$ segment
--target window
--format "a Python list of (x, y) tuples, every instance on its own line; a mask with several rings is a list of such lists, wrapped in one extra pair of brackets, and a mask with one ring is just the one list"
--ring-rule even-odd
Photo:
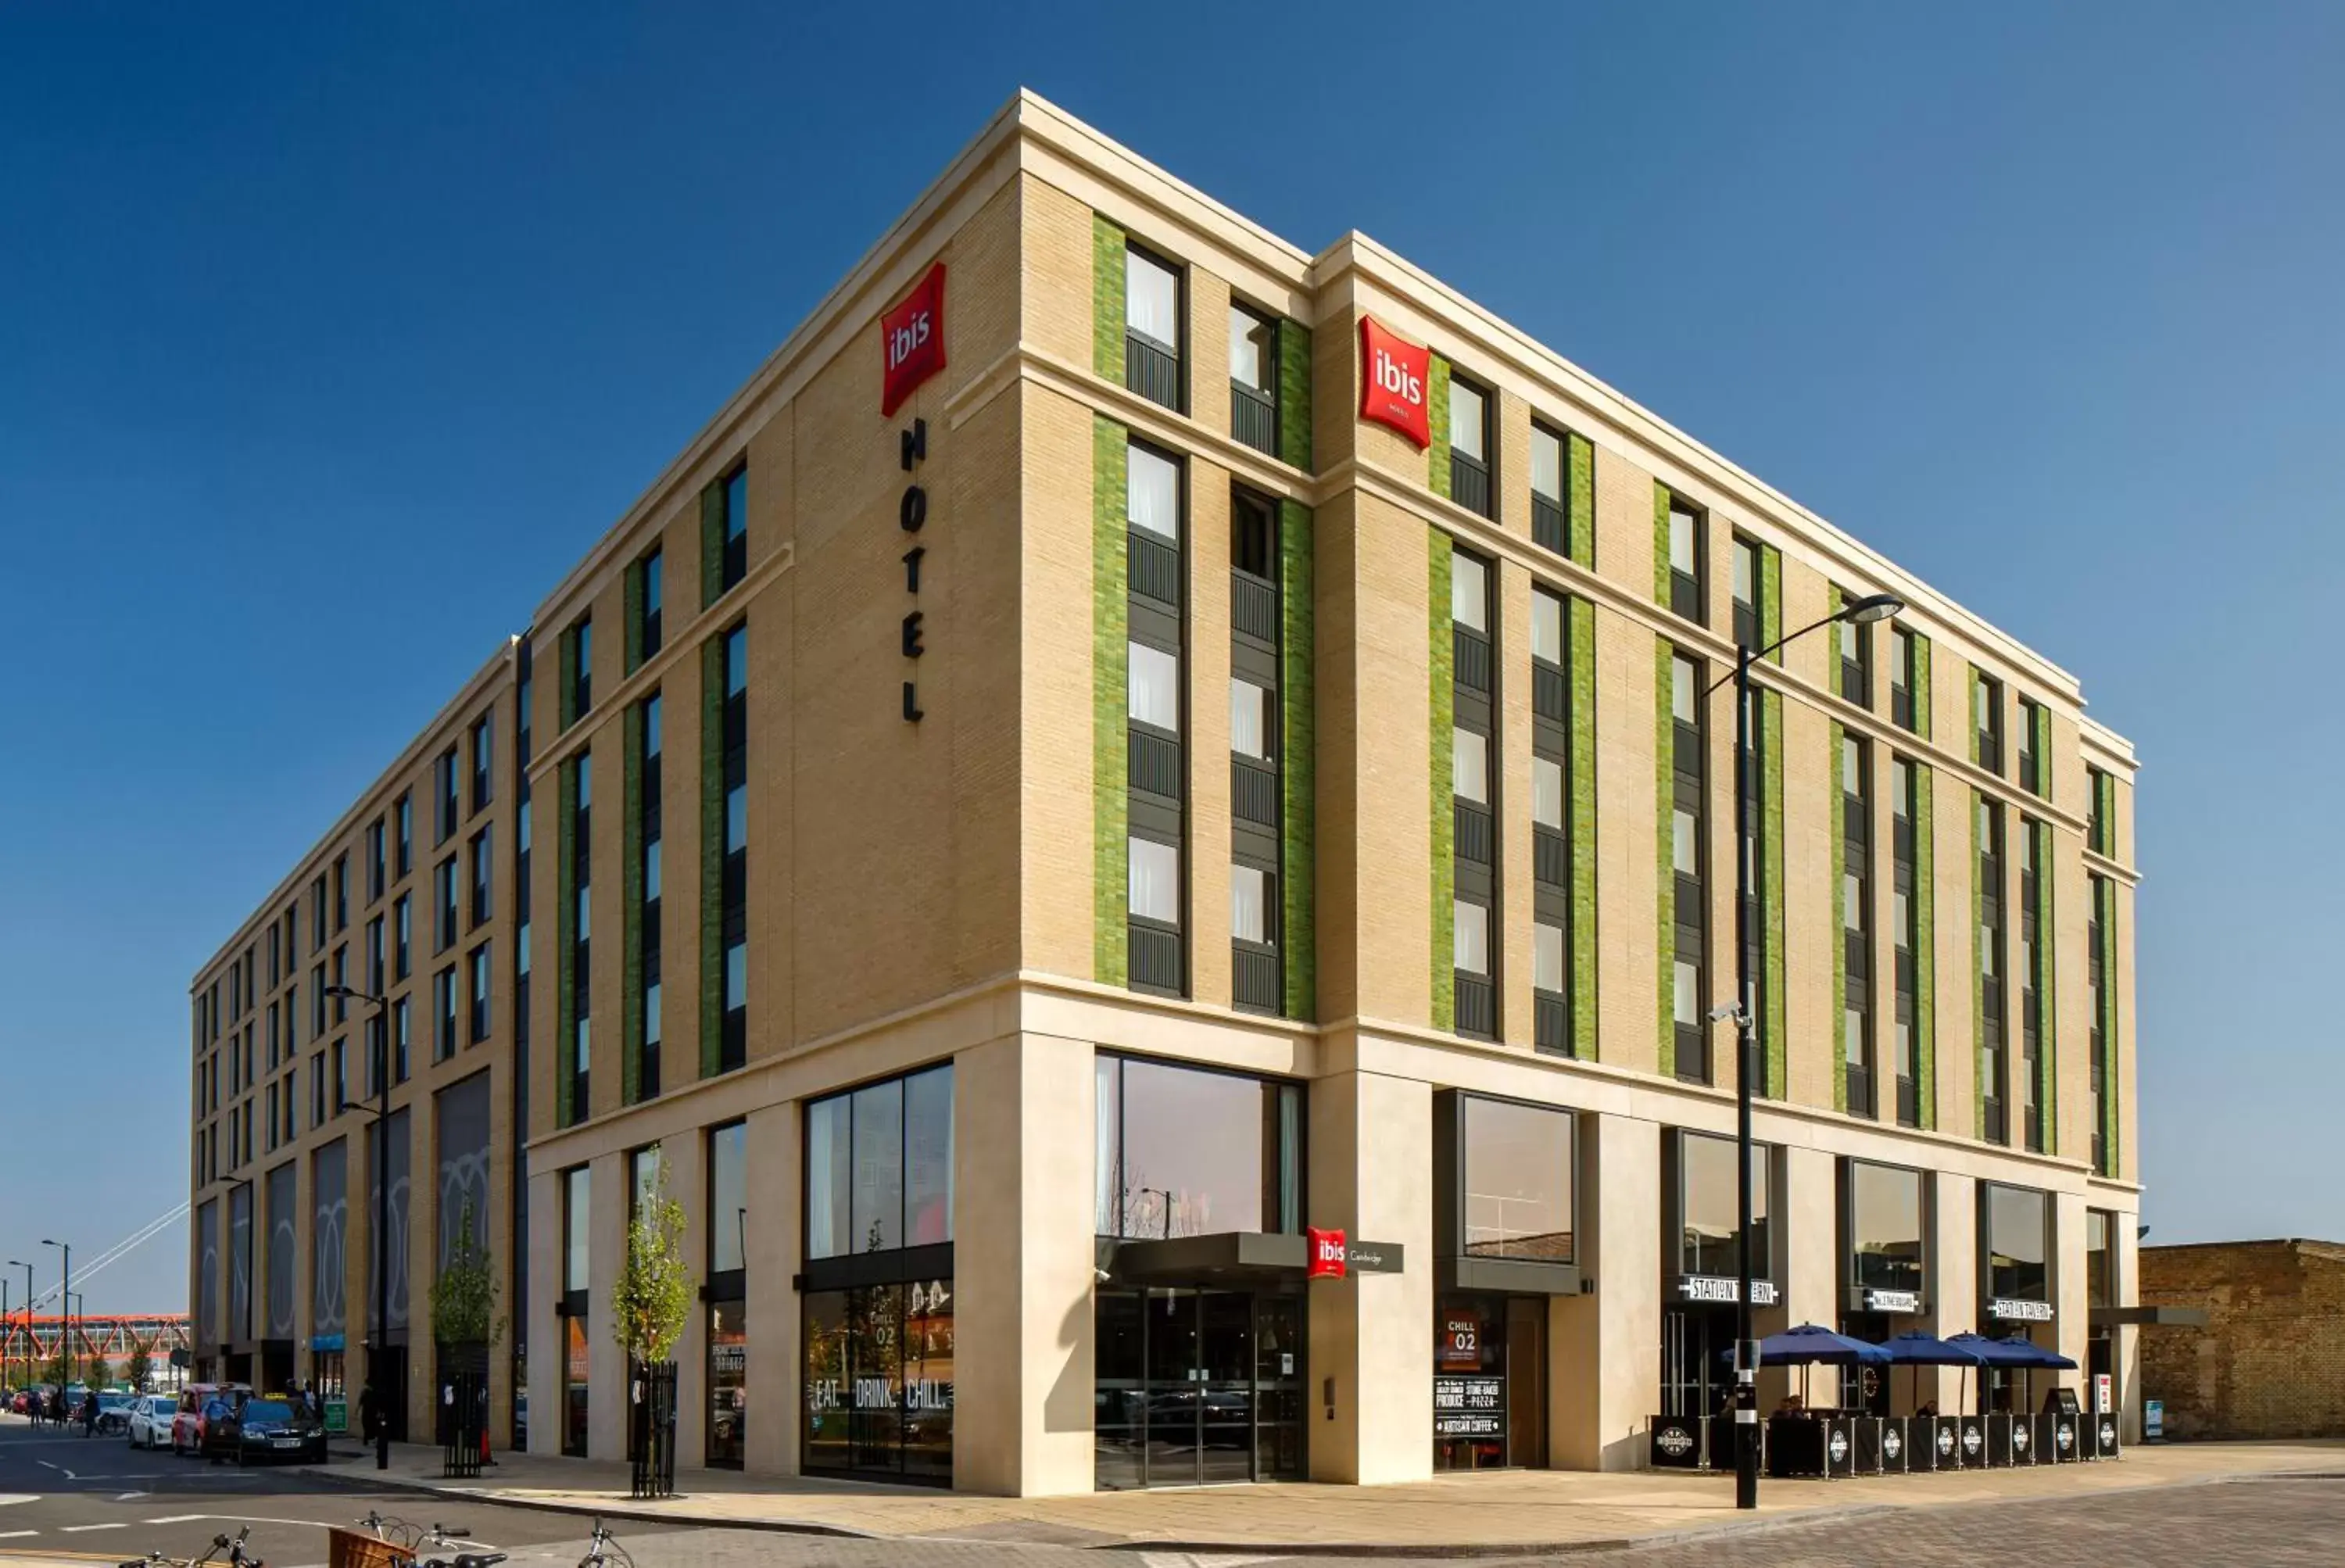
[(404, 981), (411, 975), (411, 895), (402, 894), (394, 903), (394, 950), (395, 959), (393, 975), (395, 981)]
[(394, 1082), (402, 1083), (409, 1078), (411, 1067), (411, 1011), (409, 999), (403, 996), (393, 1002), (391, 1012), (391, 1054)]
[(1459, 553), (1453, 555), (1451, 579), (1453, 621), (1457, 626), (1487, 636), (1488, 631), (1488, 568), (1477, 557)]
[(458, 921), (457, 869), (455, 858), (452, 856), (437, 864), (434, 871), (435, 906), (434, 952), (444, 951), (455, 942)]
[(2115, 1243), (2118, 1217), (2111, 1212), (2087, 1208), (2086, 1217), (2086, 1295), (2088, 1309), (2118, 1306)]
[(1980, 1084), (1985, 1136), (1991, 1143), (2009, 1143), (2005, 1096), (2008, 1077), (2002, 952), (2004, 939), (2003, 858), (2004, 826), (2001, 806), (1974, 795), (1974, 833), (1976, 847), (1976, 903), (1979, 913), (1975, 934), (1979, 1006), (1977, 1023), (1981, 1053)]
[(346, 930), (349, 922), (349, 895), (348, 856), (344, 854), (336, 857), (332, 866), (334, 916), (334, 931), (338, 934)]
[(1532, 819), (1534, 826), (1559, 833), (1565, 831), (1563, 768), (1561, 763), (1545, 757), (1534, 756), (1532, 762)]
[(574, 665), (571, 678), (569, 720), (574, 721), (591, 710), (593, 700), (592, 670), (592, 622), (590, 616), (582, 616), (574, 623), (570, 635)]
[(1702, 573), (1704, 564), (1702, 514), (1672, 495), (1668, 509), (1669, 605), (1673, 613), (1698, 623), (1704, 619)]
[(1567, 1264), (1576, 1261), (1575, 1122), (1570, 1111), (1459, 1094), (1457, 1143), (1459, 1199), (1457, 1249), (1459, 1256)]
[(1564, 952), (1564, 932), (1560, 927), (1541, 921), (1533, 926), (1534, 990), (1559, 996), (1567, 990)]
[(1269, 872), (1253, 866), (1236, 864), (1232, 867), (1232, 928), (1234, 940), (1264, 945), (1271, 942), (1270, 893), (1273, 879)]
[(721, 583), (728, 590), (745, 578), (746, 566), (746, 464), (736, 468), (725, 480), (723, 495), (724, 519), (722, 569)]
[(1453, 900), (1453, 945), (1455, 968), (1462, 973), (1485, 977), (1490, 972), (1487, 924), (1489, 912), (1483, 905), (1461, 900)]
[[(1663, 1234), (1675, 1237), (1674, 1268), (1680, 1277), (1732, 1278), (1739, 1277), (1740, 1206), (1735, 1139), (1680, 1129), (1670, 1138), (1666, 1146), (1675, 1156), (1664, 1177), (1675, 1176), (1674, 1187), (1665, 1195), (1665, 1206), (1672, 1197), (1680, 1223)], [(1769, 1176), (1772, 1160), (1765, 1145), (1753, 1145), (1751, 1160), (1752, 1270), (1755, 1278), (1773, 1278)]]
[[(385, 989), (385, 955), (383, 921), (379, 914), (369, 921), (366, 929), (366, 989), (371, 995), (381, 996)], [(274, 1044), (272, 1026), (272, 1052)]]
[(1918, 957), (1921, 952), (1916, 837), (1920, 820), (1919, 779), (1916, 764), (1902, 758), (1893, 760), (1892, 787), (1893, 832), (1893, 1061), (1896, 1118), (1901, 1126), (1920, 1126), (1920, 1093), (1915, 1032), (1917, 1027)]
[(1914, 699), (1918, 680), (1916, 635), (1907, 627), (1893, 623), (1890, 628), (1891, 647), (1891, 716), (1893, 723), (1909, 731), (1918, 732), (1918, 718)]
[(1875, 1116), (1872, 993), (1873, 973), (1870, 905), (1872, 889), (1870, 757), (1865, 741), (1853, 735), (1844, 735), (1842, 741), (1842, 1049), (1846, 1110), (1853, 1115)]
[(1673, 888), (1670, 892), (1674, 949), (1671, 975), (1676, 1076), (1691, 1082), (1711, 1081), (1710, 1036), (1704, 1021), (1708, 916), (1706, 864), (1705, 727), (1700, 710), (1701, 666), (1681, 654), (1671, 658), (1671, 759)]
[(2039, 752), (2039, 742), (2047, 729), (2046, 710), (2037, 702), (2023, 697), (2018, 701), (2017, 756), (2019, 782), (2022, 789), (2048, 798), (2050, 793), (2048, 771)]
[(1179, 849), (1172, 845), (1135, 837), (1129, 840), (1129, 911), (1132, 917), (1171, 926), (1179, 925), (1181, 903)]
[[(525, 633), (519, 638), (516, 653), (517, 681), (515, 711), (518, 758), (525, 764), (533, 754), (532, 740), (533, 696), (533, 652), (532, 637)], [(522, 779), (523, 803), (526, 806), (527, 784), (525, 775)]]
[(1762, 647), (1760, 608), (1758, 545), (1738, 535), (1732, 539), (1732, 592), (1733, 636), (1737, 647), (1756, 652)]
[(1973, 691), (1974, 736), (1974, 762), (1990, 772), (2000, 773), (2002, 769), (2002, 687), (2000, 682), (1974, 669)]
[(492, 828), (484, 826), (470, 841), (471, 869), (471, 895), (470, 925), (476, 929), (492, 916), (492, 881), (493, 857), (492, 851)]
[(1483, 805), (1488, 805), (1487, 769), (1487, 738), (1466, 729), (1453, 727), (1453, 768), (1454, 788), (1457, 799)]
[(436, 812), (434, 844), (443, 843), (455, 830), (460, 814), (458, 786), (458, 755), (456, 747), (451, 746), (435, 759), (434, 772)]
[(746, 1057), (746, 649), (745, 623), (726, 632), (722, 650), (725, 697), (723, 719), (726, 854), (720, 873), (719, 935), (722, 947), (721, 1033), (718, 1055), (720, 1071), (729, 1071), (745, 1064)]
[(1177, 412), (1183, 408), (1181, 356), (1182, 280), (1176, 269), (1134, 246), (1127, 249), (1126, 307), (1126, 384), (1129, 389)]
[(1176, 544), (1180, 540), (1179, 469), (1172, 461), (1149, 447), (1134, 444), (1129, 447), (1127, 467), (1127, 517), (1132, 526)]
[(1095, 1059), (1095, 1228), (1101, 1237), (1153, 1240), (1228, 1232), (1295, 1234), (1303, 1228), (1304, 1090), (1300, 1084), (1104, 1054)]
[(663, 1023), (663, 850), (664, 748), (662, 697), (655, 691), (639, 705), (638, 820), (640, 867), (637, 911), (641, 1025), (635, 1098), (650, 1099), (661, 1093)]
[[(367, 883), (366, 901), (371, 904), (381, 898), (386, 887), (386, 827), (384, 820), (379, 817), (369, 825), (366, 833)], [(276, 983), (276, 933), (272, 927), (269, 939), (271, 985)]]
[(1448, 395), (1451, 498), (1465, 508), (1482, 515), (1490, 515), (1492, 489), (1489, 451), (1489, 401), (1487, 393), (1474, 383), (1452, 376)]
[(807, 1257), (810, 1260), (937, 1245), (953, 1240), (953, 1072), (949, 1064), (810, 1102), (807, 1108)]
[(1530, 484), (1534, 543), (1558, 555), (1568, 554), (1568, 499), (1566, 489), (1568, 466), (1564, 436), (1535, 422), (1531, 430), (1530, 456)]
[(2095, 1172), (2106, 1177), (2117, 1175), (2108, 1111), (2115, 1076), (2112, 1051), (2115, 1030), (2112, 985), (2116, 961), (2110, 941), (2114, 927), (2115, 882), (2096, 871), (2087, 876), (2090, 899), (2087, 932), (2088, 1107), (2090, 1158)]
[(443, 1061), (454, 1054), (456, 1043), (455, 970), (450, 967), (440, 970), (433, 977), (433, 1061)]
[[(1843, 698), (1860, 707), (1871, 707), (1872, 625), (1845, 619), (1836, 622), (1836, 647), (1839, 671), (1838, 692)], [(1843, 604), (1855, 596), (1841, 592), (1837, 596)]]
[(1452, 979), (1452, 1027), (1460, 1034), (1495, 1039), (1497, 1030), (1497, 996), (1487, 932), (1497, 896), (1497, 846), (1489, 760), (1496, 741), (1490, 563), (1453, 546), (1450, 555), (1453, 674), (1453, 720), (1451, 786), (1453, 890), (1459, 912), (1453, 932), (1457, 957)]
[(2044, 1015), (2048, 935), (2042, 928), (2039, 914), (2044, 906), (2042, 878), (2050, 872), (2050, 830), (2047, 824), (2023, 818), (2020, 824), (2018, 909), (2021, 959), (2019, 973), (2021, 1054), (2016, 1084), (2024, 1146), (2031, 1152), (2042, 1153), (2046, 1144), (2041, 1090), (2047, 1023)]
[(1271, 747), (1277, 722), (1274, 694), (1247, 680), (1233, 677), (1231, 683), (1230, 724), (1232, 750), (1237, 754), (1266, 762), (1273, 757)]
[(638, 664), (656, 655), (663, 644), (664, 565), (662, 550), (655, 549), (642, 559), (638, 568), (641, 599), (638, 625)]
[(2114, 857), (2114, 781), (2112, 776), (2100, 768), (2087, 766), (2088, 792), (2086, 847), (2094, 852), (2106, 857)]
[(402, 793), (395, 802), (396, 842), (395, 877), (403, 879), (411, 872), (412, 824), (411, 794)]
[(1233, 301), (1229, 315), (1232, 395), (1232, 435), (1241, 443), (1274, 456), (1278, 454), (1277, 425), (1278, 347), (1276, 324), (1270, 317)]
[[(311, 950), (313, 953), (323, 950), (327, 940), (327, 879), (321, 874), (313, 880), (311, 890)], [(218, 1029), (216, 1016), (212, 1030), (216, 1037)], [(217, 999), (212, 1003), (216, 1015)]]
[(332, 954), (332, 990), (336, 993), (332, 1000), (333, 1023), (339, 1026), (348, 1021), (348, 997), (345, 993), (348, 989), (348, 953), (346, 946), (337, 946)]
[(1923, 1174), (1919, 1171), (1851, 1159), (1842, 1161), (1846, 1247), (1851, 1276), (1844, 1283), (1859, 1290), (1881, 1290), (1922, 1295), (1924, 1290), (1924, 1222)]
[(490, 1003), (491, 945), (484, 942), (470, 953), (471, 983), (471, 998), (469, 1042), (477, 1044), (488, 1040), (491, 1029), (491, 1012)]
[(1135, 641), (1128, 647), (1128, 680), (1130, 716), (1132, 720), (1176, 734), (1180, 731), (1179, 660), (1174, 654)]
[(1570, 687), (1567, 673), (1566, 606), (1560, 595), (1536, 585), (1531, 594), (1531, 714), (1532, 905), (1535, 967), (1545, 979), (1535, 978), (1533, 1044), (1542, 1053), (1569, 1055), (1577, 1051), (1567, 960), (1573, 918), (1575, 847), (1568, 813), (1571, 760)]
[(2050, 1301), (2050, 1260), (2047, 1195), (2040, 1191), (1982, 1181), (1979, 1185), (1983, 1263), (1992, 1305), (2005, 1302), (2046, 1302)]

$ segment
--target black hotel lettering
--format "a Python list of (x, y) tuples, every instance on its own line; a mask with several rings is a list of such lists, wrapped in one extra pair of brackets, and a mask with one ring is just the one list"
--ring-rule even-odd
[[(906, 487), (899, 504), (899, 528), (908, 535), (919, 535), (928, 519), (928, 495), (924, 487), (915, 482)], [(925, 420), (916, 418), (910, 428), (900, 433), (900, 464), (909, 473), (925, 461), (927, 435)], [(919, 659), (925, 652), (922, 612), (916, 608), (906, 613), (901, 623), (900, 651), (905, 658)], [(902, 556), (906, 592), (916, 598), (920, 591), (920, 565), (926, 548), (915, 543)], [(915, 678), (909, 677), (902, 683), (902, 718), (915, 724), (923, 718)]]

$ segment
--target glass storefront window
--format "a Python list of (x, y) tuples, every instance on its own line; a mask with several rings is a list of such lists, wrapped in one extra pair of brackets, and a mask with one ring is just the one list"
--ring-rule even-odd
[(953, 1297), (949, 1279), (807, 1293), (805, 1299), (804, 1469), (807, 1470), (947, 1482), (950, 1481), (953, 1384)]
[(586, 1319), (575, 1315), (563, 1318), (565, 1346), (564, 1372), (565, 1388), (564, 1420), (562, 1451), (565, 1455), (584, 1456), (588, 1451), (589, 1347)]
[(2044, 1301), (2049, 1299), (2047, 1196), (2041, 1191), (1988, 1183), (1981, 1185), (1989, 1293), (1997, 1299)]
[(807, 1108), (807, 1256), (820, 1258), (948, 1242), (952, 1239), (952, 1070), (949, 1064), (810, 1103)]
[(565, 1291), (584, 1291), (589, 1288), (590, 1167), (581, 1166), (564, 1172), (564, 1247), (563, 1288)]
[(746, 1124), (737, 1122), (710, 1129), (708, 1137), (709, 1205), (707, 1220), (710, 1247), (709, 1270), (713, 1275), (739, 1270), (745, 1267), (746, 1197)]
[(1436, 1471), (1478, 1469), (1539, 1464), (1545, 1462), (1545, 1300), (1537, 1297), (1441, 1297), (1435, 1312), (1434, 1443)]
[(1852, 1284), (1861, 1288), (1921, 1293), (1924, 1280), (1923, 1187), (1921, 1172), (1853, 1160), (1847, 1162), (1849, 1243)]
[(710, 1303), (707, 1373), (708, 1410), (706, 1462), (712, 1467), (738, 1468), (744, 1461), (746, 1411), (746, 1304), (736, 1298)]
[(1574, 1120), (1567, 1111), (1468, 1096), (1464, 1098), (1464, 1253), (1471, 1257), (1525, 1258), (1567, 1264), (1574, 1260)]
[[(1681, 1130), (1678, 1136), (1679, 1193), (1681, 1219), (1677, 1272), (1690, 1276), (1731, 1277), (1738, 1275), (1738, 1190), (1734, 1139)], [(1752, 1146), (1752, 1254), (1754, 1276), (1771, 1278), (1768, 1161), (1764, 1146)]]
[(1097, 1061), (1095, 1222), (1099, 1235), (1135, 1240), (1237, 1232), (1292, 1233), (1301, 1228), (1301, 1086), (1150, 1061), (1102, 1055)]
[(2110, 1211), (2087, 1209), (2086, 1218), (2086, 1278), (2088, 1308), (2110, 1307), (2117, 1304), (2114, 1249), (2115, 1220)]

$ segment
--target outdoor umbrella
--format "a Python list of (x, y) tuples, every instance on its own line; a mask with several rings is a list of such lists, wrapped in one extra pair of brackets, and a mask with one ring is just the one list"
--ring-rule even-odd
[(1966, 1331), (1947, 1338), (1946, 1344), (1974, 1353), (1983, 1368), (1989, 1367), (2027, 1368), (2038, 1364), (2034, 1358), (2042, 1352), (2033, 1346), (2006, 1339), (1991, 1339), (1973, 1332)]
[(2013, 1364), (2023, 1368), (2023, 1403), (2033, 1406), (2032, 1370), (2036, 1369), (2076, 1369), (2077, 1363), (2065, 1356), (2039, 1346), (2018, 1333), (1994, 1341), (2012, 1350), (2014, 1357)]
[[(1881, 1346), (1834, 1332), (1822, 1325), (1808, 1323), (1761, 1339), (1760, 1347), (1761, 1367), (1821, 1364), (1844, 1367), (1863, 1363), (1886, 1363), (1891, 1357)], [(1807, 1402), (1807, 1379), (1802, 1371), (1802, 1403)]]
[(1965, 1369), (1965, 1383), (1968, 1368), (1983, 1365), (1983, 1358), (1970, 1348), (1951, 1343), (1919, 1329), (1893, 1336), (1882, 1346), (1893, 1364), (1906, 1364), (1916, 1369), (1914, 1374), (1914, 1401), (1918, 1405), (1918, 1368), (1923, 1365), (1954, 1365)]

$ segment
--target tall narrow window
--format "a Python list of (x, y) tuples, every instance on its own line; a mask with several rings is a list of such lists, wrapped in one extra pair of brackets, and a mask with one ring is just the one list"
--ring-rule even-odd
[(1756, 651), (1761, 647), (1759, 600), (1759, 568), (1758, 547), (1753, 542), (1738, 535), (1732, 540), (1731, 578), (1733, 636), (1738, 647)]
[(1914, 698), (1917, 681), (1917, 646), (1915, 634), (1904, 626), (1893, 624), (1890, 627), (1891, 647), (1891, 716), (1893, 723), (1909, 731), (1917, 730), (1917, 716)]
[(489, 920), (492, 913), (492, 826), (484, 826), (470, 840), (470, 926), (476, 929)]
[(1492, 494), (1489, 403), (1488, 394), (1474, 383), (1453, 376), (1448, 390), (1450, 473), (1450, 498), (1468, 510), (1484, 516), (1490, 515)]
[(1974, 739), (1974, 761), (1988, 771), (2000, 774), (2003, 767), (2003, 688), (2000, 681), (1974, 669), (1973, 692)]
[(395, 877), (402, 879), (411, 874), (412, 867), (412, 807), (411, 793), (402, 793), (396, 801), (394, 810), (396, 839)]
[(408, 980), (411, 972), (411, 895), (401, 894), (393, 906), (393, 978), (396, 983)]
[(1175, 460), (1153, 448), (1133, 442), (1127, 450), (1128, 679), (1127, 729), (1129, 865), (1128, 979), (1134, 989), (1178, 995), (1186, 989), (1183, 871), (1185, 861), (1185, 637), (1183, 473)]
[(2048, 772), (2039, 753), (2039, 744), (2046, 727), (2046, 710), (2037, 702), (2025, 697), (2018, 698), (2017, 756), (2018, 779), (2021, 788), (2032, 793), (2048, 797)]
[(1532, 771), (1531, 776), (1534, 1044), (1540, 1052), (1572, 1054), (1572, 997), (1567, 956), (1571, 947), (1573, 853), (1569, 811), (1569, 706), (1567, 648), (1568, 616), (1564, 597), (1545, 588), (1534, 588), (1531, 597)]
[(728, 590), (746, 577), (747, 512), (746, 496), (746, 464), (736, 468), (725, 481), (723, 495), (724, 514), (723, 524), (722, 584)]
[(470, 980), (469, 1043), (477, 1044), (486, 1041), (491, 1033), (491, 943), (485, 942), (471, 951), (469, 957)]
[(334, 910), (334, 931), (338, 934), (346, 930), (349, 922), (349, 879), (348, 855), (337, 855), (332, 867)]
[(564, 728), (591, 710), (593, 700), (593, 627), (591, 616), (582, 616), (574, 625), (568, 636), (570, 668), (568, 689), (563, 694), (567, 702), (568, 711), (564, 717)]
[[(367, 828), (366, 852), (368, 869), (366, 898), (370, 904), (379, 901), (384, 893), (386, 885), (386, 828), (384, 819), (379, 817)], [(270, 985), (276, 984), (276, 934), (273, 926), (270, 932)]]
[(1235, 439), (1261, 452), (1277, 455), (1278, 343), (1276, 323), (1271, 316), (1233, 301), (1229, 320), (1232, 395), (1232, 434)]
[(1920, 950), (1920, 911), (1917, 886), (1917, 834), (1919, 820), (1919, 781), (1916, 763), (1900, 757), (1893, 760), (1892, 788), (1893, 830), (1892, 939), (1893, 950), (1893, 1070), (1895, 1081), (1895, 1117), (1901, 1126), (1920, 1126), (1920, 1091), (1917, 1041), (1918, 954)]
[(1699, 623), (1704, 620), (1702, 574), (1705, 559), (1702, 514), (1688, 504), (1673, 496), (1668, 502), (1668, 544), (1670, 609), (1680, 616)]
[(1871, 759), (1867, 743), (1853, 735), (1842, 737), (1840, 759), (1842, 824), (1842, 901), (1843, 951), (1842, 1000), (1846, 1109), (1851, 1115), (1875, 1116), (1871, 899), (1873, 891), (1870, 798)]
[(635, 1094), (640, 1100), (655, 1097), (661, 1092), (662, 1046), (664, 1043), (662, 913), (664, 894), (663, 842), (664, 753), (662, 697), (655, 691), (642, 702), (639, 770), (640, 905), (637, 911), (642, 1021)]
[(2087, 933), (2088, 1089), (2091, 1162), (2096, 1173), (2108, 1177), (2117, 1175), (2108, 1109), (2113, 1089), (2114, 1009), (2110, 1006), (2114, 961), (2110, 940), (2113, 932), (2115, 882), (2096, 872), (2088, 875), (2090, 900)]
[(1170, 264), (1135, 246), (1127, 249), (1126, 306), (1126, 384), (1130, 390), (1175, 411), (1183, 409), (1182, 362), (1183, 290), (1180, 272)]
[(638, 663), (656, 656), (662, 646), (664, 616), (664, 562), (662, 550), (655, 549), (640, 561), (638, 568), (641, 598), (638, 626)]
[(444, 1061), (454, 1054), (456, 1047), (456, 972), (452, 966), (439, 970), (433, 976), (433, 1061)]
[(574, 1123), (589, 1115), (592, 1054), (591, 998), (592, 876), (592, 755), (583, 750), (572, 761), (574, 802), (570, 874), (572, 895), (570, 911), (572, 964), (566, 982), (571, 993), (569, 1040), (560, 1043), (572, 1087), (569, 1104)]
[(452, 855), (434, 867), (434, 952), (443, 952), (453, 945), (456, 938), (459, 916), (456, 859)]
[(1284, 972), (1276, 898), (1282, 860), (1281, 658), (1283, 641), (1278, 513), (1268, 500), (1240, 488), (1232, 496), (1232, 612), (1230, 710), (1232, 790), (1233, 1001), (1238, 1008), (1276, 1013), (1284, 1010)]
[(1976, 869), (1974, 900), (1978, 911), (1975, 937), (1978, 980), (1979, 1084), (1984, 1137), (1992, 1143), (2009, 1143), (2005, 1095), (2009, 1082), (2004, 983), (2003, 808), (1980, 794), (1974, 797)]
[(1564, 436), (1536, 422), (1531, 428), (1530, 460), (1530, 484), (1533, 538), (1538, 545), (1559, 555), (1569, 554), (1568, 533), (1568, 457)]
[(1452, 549), (1450, 571), (1453, 660), (1452, 801), (1456, 956), (1453, 991), (1455, 1028), (1462, 1034), (1495, 1039), (1497, 1026), (1496, 971), (1488, 934), (1497, 903), (1496, 799), (1489, 764), (1495, 746), (1496, 697), (1492, 646), (1491, 564), (1462, 550)]
[(455, 831), (460, 817), (458, 749), (452, 744), (434, 761), (435, 822), (434, 845), (445, 842)]
[(1706, 874), (1705, 725), (1700, 695), (1704, 686), (1700, 663), (1680, 653), (1670, 660), (1672, 731), (1671, 779), (1672, 789), (1671, 858), (1674, 881), (1673, 952), (1671, 958), (1671, 1008), (1675, 1042), (1675, 1074), (1681, 1080), (1707, 1083), (1711, 1079), (1706, 996), (1707, 879)]
[(2023, 1145), (2029, 1152), (2042, 1153), (2046, 1146), (2045, 1108), (2041, 1091), (2046, 1022), (2044, 1008), (2047, 933), (2040, 928), (2040, 879), (2049, 874), (2048, 825), (2024, 817), (2020, 820), (2018, 917), (2020, 942), (2020, 1058), (2014, 1085), (2019, 1107)]
[(493, 791), (493, 712), (484, 712), (472, 724), (470, 738), (471, 779), (470, 784), (470, 809), (476, 814), (490, 803)]
[(720, 1071), (729, 1071), (746, 1063), (746, 771), (747, 737), (746, 624), (726, 632), (723, 648), (725, 705), (723, 716), (725, 810), (724, 862), (722, 872)]
[[(1872, 646), (1872, 625), (1844, 618), (1835, 625), (1839, 696), (1861, 708), (1871, 708)], [(1843, 602), (1853, 596), (1841, 595)]]

